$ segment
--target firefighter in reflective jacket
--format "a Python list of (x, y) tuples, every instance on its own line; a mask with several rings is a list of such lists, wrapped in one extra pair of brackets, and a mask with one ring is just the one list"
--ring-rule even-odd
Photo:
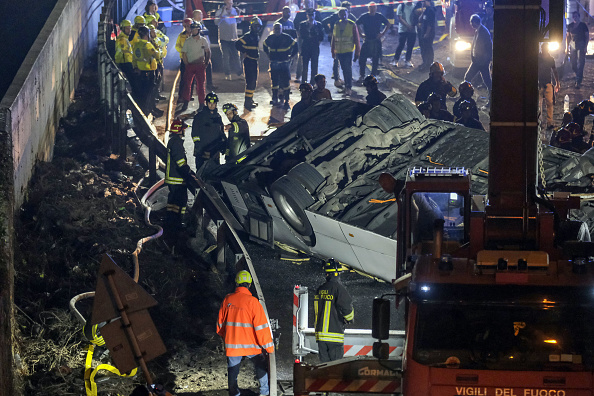
[(120, 26), (121, 31), (116, 40), (115, 61), (117, 65), (131, 83), (132, 82), (133, 74), (132, 57), (133, 59), (132, 50), (132, 46), (128, 39), (131, 32), (131, 22), (125, 19), (121, 21)]
[(319, 287), (314, 298), (315, 324), (315, 334), (318, 345), (320, 362), (324, 363), (342, 358), (344, 353), (344, 325), (353, 321), (354, 317), (354, 313), (351, 296), (340, 281), (339, 275), (342, 270), (342, 266), (334, 259), (330, 259), (324, 264), (324, 268), (326, 275), (326, 283)]
[(250, 30), (235, 42), (236, 49), (243, 55), (244, 74), (246, 82), (244, 108), (251, 111), (254, 108), (259, 104), (253, 101), (253, 96), (256, 88), (258, 75), (259, 41), (259, 33), (262, 26), (262, 22), (258, 17), (254, 17), (250, 23)]
[(226, 153), (226, 161), (236, 161), (240, 163), (239, 154), (248, 149), (251, 145), (249, 127), (248, 123), (238, 115), (238, 107), (231, 103), (227, 103), (223, 105), (223, 111), (231, 123), (226, 125), (225, 124), (225, 129), (228, 133), (228, 147)]
[(165, 243), (171, 248), (178, 242), (182, 225), (182, 218), (186, 211), (187, 199), (187, 187), (184, 177), (193, 173), (188, 165), (183, 141), (184, 130), (188, 127), (183, 120), (176, 119), (171, 123), (169, 139), (167, 146), (167, 157), (165, 181), (169, 189), (163, 235)]
[(272, 86), (272, 100), (270, 103), (274, 106), (279, 105), (283, 105), (284, 98), (284, 108), (289, 110), (290, 78), (290, 59), (298, 53), (298, 47), (296, 41), (289, 35), (282, 32), (282, 25), (277, 21), (273, 27), (273, 33), (268, 36), (263, 45), (264, 51), (268, 54), (270, 61), (270, 74)]
[(211, 168), (211, 164), (215, 166), (219, 164), (220, 152), (225, 151), (227, 144), (227, 139), (224, 132), (224, 127), (222, 119), (217, 109), (218, 97), (213, 91), (206, 95), (205, 102), (205, 107), (194, 116), (191, 135), (194, 143), (194, 151), (196, 171), (199, 176), (203, 174), (208, 174), (208, 169)]
[(248, 357), (254, 363), (256, 374), (260, 384), (260, 395), (270, 395), (269, 389), (267, 367), (267, 359), (262, 350), (270, 353), (274, 353), (274, 347), (271, 330), (264, 310), (257, 298), (253, 297), (249, 289), (252, 282), (252, 277), (248, 271), (239, 271), (235, 279), (236, 287), (235, 292), (227, 295), (220, 306), (217, 324), (217, 333), (223, 338), (228, 365), (228, 386), (229, 396), (240, 396), (237, 379), (240, 369), (240, 364), (243, 357)]

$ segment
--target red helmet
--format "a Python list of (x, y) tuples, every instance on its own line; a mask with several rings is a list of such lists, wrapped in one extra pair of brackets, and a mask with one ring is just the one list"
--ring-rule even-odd
[(173, 121), (170, 128), (170, 133), (182, 134), (188, 125), (182, 120), (178, 118), (174, 120)]

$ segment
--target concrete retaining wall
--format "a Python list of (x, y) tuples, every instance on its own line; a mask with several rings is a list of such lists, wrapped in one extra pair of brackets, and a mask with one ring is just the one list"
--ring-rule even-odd
[(36, 160), (47, 161), (52, 158), (54, 141), (59, 120), (66, 112), (81, 73), (85, 60), (97, 46), (97, 28), (103, 0), (59, 0), (56, 6), (32, 47), (5, 96), (0, 103), (0, 111), (10, 113), (11, 124), (9, 126), (13, 144), (14, 199), (16, 207), (23, 203), (27, 185), (31, 177)]
[[(51, 161), (56, 132), (61, 117), (65, 115), (73, 95), (85, 62), (96, 48), (99, 17), (104, 0), (59, 0), (28, 54), (6, 94), (0, 102), (0, 346), (0, 375), (0, 395), (19, 395), (21, 391), (15, 380), (15, 361), (12, 346), (13, 328), (13, 302), (14, 272), (13, 253), (14, 239), (13, 218), (26, 197), (27, 187), (37, 161)], [(10, 51), (5, 51), (5, 56), (9, 56)]]

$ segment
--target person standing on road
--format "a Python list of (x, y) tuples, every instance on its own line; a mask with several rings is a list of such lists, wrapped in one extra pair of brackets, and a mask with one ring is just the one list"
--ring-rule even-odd
[(300, 35), (299, 28), (301, 23), (307, 20), (306, 11), (308, 8), (312, 8), (310, 4), (310, 0), (302, 0), (301, 5), (301, 9), (295, 16), (293, 23), (295, 27), (297, 35), (298, 50), (296, 60), (294, 63), (296, 64), (296, 75), (295, 82), (301, 82), (302, 66), (302, 59), (300, 55), (301, 50), (303, 45), (302, 41), (302, 37)]
[(165, 222), (164, 221), (163, 234), (164, 241), (171, 249), (179, 242), (180, 232), (182, 228), (182, 219), (186, 212), (187, 198), (187, 185), (184, 177), (187, 177), (193, 173), (188, 165), (183, 140), (184, 134), (187, 124), (183, 121), (179, 119), (175, 119), (172, 123), (170, 129), (169, 140), (167, 144), (167, 157), (165, 177), (165, 183), (168, 187), (169, 191), (167, 202)]
[(373, 75), (370, 75), (366, 77), (365, 76), (364, 85), (367, 91), (366, 102), (368, 105), (375, 106), (379, 105), (382, 101), (386, 99), (386, 95), (379, 90), (377, 78)]
[(157, 61), (159, 57), (159, 53), (149, 41), (149, 29), (144, 26), (139, 28), (137, 33), (138, 39), (133, 46), (133, 65), (138, 75), (136, 86), (136, 95), (135, 99), (146, 116), (151, 113), (156, 117), (160, 117), (164, 114), (162, 110), (157, 109), (155, 105), (156, 93), (157, 93), (156, 84), (156, 79)]
[[(190, 26), (193, 22), (192, 18), (185, 18), (182, 22), (183, 30), (178, 36), (176, 41), (175, 48), (178, 52), (180, 57), (180, 76), (178, 92), (178, 97), (181, 98), (184, 90), (183, 83), (184, 83), (185, 65), (183, 61), (183, 57), (182, 52), (183, 46), (187, 38), (191, 36), (191, 30)], [(193, 101), (193, 98), (189, 99)]]
[(218, 27), (219, 43), (221, 49), (222, 55), (223, 70), (225, 75), (225, 80), (232, 80), (232, 73), (236, 73), (240, 77), (242, 73), (238, 52), (235, 47), (235, 42), (238, 38), (237, 31), (238, 16), (239, 12), (233, 5), (233, 0), (224, 0), (224, 6), (216, 11), (215, 16), (215, 23)]
[(267, 357), (263, 354), (263, 350), (270, 354), (274, 352), (274, 346), (271, 329), (262, 305), (251, 293), (249, 289), (252, 283), (252, 278), (250, 272), (242, 270), (237, 273), (235, 280), (236, 287), (235, 292), (227, 295), (221, 304), (219, 311), (217, 325), (217, 334), (223, 338), (228, 366), (228, 388), (229, 396), (237, 396), (241, 394), (238, 384), (238, 375), (240, 371), (240, 364), (244, 356), (254, 363), (256, 376), (260, 385), (260, 396), (269, 396)]
[(245, 89), (244, 109), (251, 110), (258, 106), (258, 103), (254, 102), (253, 97), (256, 88), (258, 75), (259, 43), (260, 38), (259, 33), (262, 26), (262, 21), (257, 17), (253, 17), (250, 23), (250, 28), (249, 32), (243, 35), (235, 44), (236, 48), (243, 56), (244, 73), (246, 82)]
[[(201, 25), (201, 34), (207, 41), (210, 47), (209, 31), (206, 27), (203, 21), (203, 14), (201, 10), (197, 9), (193, 11), (193, 20)], [(206, 69), (206, 86), (208, 91), (214, 91), (217, 87), (213, 84), (212, 75), (212, 62), (209, 62)]]
[(129, 36), (129, 40), (132, 46), (139, 40), (139, 36), (137, 34), (138, 30), (146, 25), (145, 18), (142, 16), (136, 16), (134, 19), (134, 24), (131, 29), (131, 32)]
[(231, 123), (226, 125), (224, 127), (228, 134), (228, 147), (226, 151), (226, 161), (229, 162), (238, 160), (239, 154), (248, 149), (251, 145), (249, 127), (248, 123), (238, 115), (238, 107), (231, 103), (226, 103), (223, 107), (223, 111)]
[(289, 109), (290, 81), (291, 76), (290, 67), (290, 60), (297, 54), (298, 50), (297, 43), (289, 34), (283, 33), (281, 23), (277, 22), (273, 25), (273, 32), (264, 40), (263, 48), (270, 60), (270, 69), (269, 69), (272, 87), (272, 98), (271, 105), (276, 106), (284, 103), (284, 109)]
[(579, 11), (574, 11), (572, 15), (573, 20), (574, 21), (567, 26), (566, 49), (566, 53), (570, 54), (572, 69), (576, 75), (575, 88), (580, 88), (583, 78), (583, 73), (587, 48), (589, 40), (589, 30), (586, 24), (580, 21), (580, 15)]
[(441, 108), (447, 109), (445, 97), (448, 96), (454, 97), (457, 93), (456, 88), (444, 78), (445, 71), (442, 65), (438, 62), (434, 62), (429, 69), (429, 78), (420, 84), (415, 97), (415, 104), (417, 105), (426, 101), (430, 94), (435, 92), (441, 96)]
[(391, 26), (391, 24), (383, 14), (377, 12), (377, 6), (374, 2), (370, 2), (368, 7), (368, 11), (360, 16), (357, 20), (356, 25), (363, 27), (363, 36), (364, 40), (359, 59), (359, 78), (358, 83), (362, 86), (365, 75), (367, 58), (372, 58), (372, 66), (371, 75), (378, 75), (378, 69), (379, 61), (382, 55), (382, 39)]
[(302, 41), (301, 51), (302, 65), (302, 82), (308, 82), (308, 64), (311, 62), (311, 76), (309, 82), (313, 84), (314, 78), (318, 73), (318, 62), (320, 50), (320, 44), (324, 37), (324, 31), (321, 23), (315, 20), (315, 15), (316, 11), (312, 8), (308, 8), (306, 12), (307, 20), (302, 22), (299, 26), (299, 35)]
[(331, 49), (332, 57), (338, 60), (343, 73), (345, 85), (344, 94), (348, 96), (351, 95), (352, 81), (352, 63), (357, 61), (360, 55), (361, 50), (358, 30), (356, 24), (348, 19), (348, 12), (346, 8), (339, 9), (339, 21), (335, 23), (332, 36)]
[(421, 12), (417, 28), (418, 39), (421, 52), (422, 62), (418, 69), (420, 71), (424, 71), (433, 64), (434, 58), (433, 41), (435, 37), (435, 32), (436, 20), (435, 11), (432, 0), (423, 0), (423, 8), (414, 11), (417, 12)]
[(350, 323), (354, 320), (354, 311), (351, 296), (340, 281), (340, 274), (342, 267), (335, 259), (329, 259), (324, 265), (324, 269), (326, 276), (326, 282), (317, 289), (314, 299), (315, 331), (315, 335), (319, 351), (319, 358), (322, 363), (337, 360), (343, 357), (344, 353), (344, 332), (345, 324)]
[(196, 77), (197, 85), (197, 91), (200, 107), (204, 102), (206, 93), (205, 90), (206, 67), (210, 61), (211, 55), (210, 49), (207, 41), (204, 37), (200, 35), (200, 24), (196, 22), (192, 22), (191, 26), (191, 36), (184, 43), (182, 50), (182, 56), (185, 64), (184, 83), (184, 92), (182, 92), (182, 97), (183, 105), (181, 111), (187, 110), (191, 95), (193, 81)]
[[(339, 21), (339, 11), (336, 12), (325, 18), (322, 22), (323, 25), (328, 34), (330, 43), (332, 40), (332, 36), (335, 23)], [(333, 70), (332, 79), (335, 80), (334, 85), (337, 87), (341, 87), (344, 83), (339, 77), (339, 65), (338, 58), (333, 58)], [(355, 19), (350, 15), (350, 11), (351, 3), (348, 1), (342, 1), (340, 6), (347, 10), (347, 16), (351, 21), (356, 23), (356, 19)]]
[(470, 24), (475, 30), (475, 32), (471, 46), (471, 63), (464, 77), (464, 81), (471, 81), (475, 77), (477, 73), (480, 73), (484, 83), (488, 90), (488, 97), (489, 99), (492, 88), (492, 82), (489, 68), (492, 57), (493, 44), (491, 36), (488, 30), (481, 22), (480, 16), (474, 13), (470, 18)]
[(417, 24), (418, 15), (415, 12), (415, 6), (411, 0), (409, 0), (404, 3), (400, 4), (397, 9), (397, 13), (399, 22), (398, 28), (399, 40), (394, 56), (392, 64), (393, 66), (397, 66), (402, 52), (406, 44), (405, 62), (402, 66), (409, 68), (413, 67), (411, 61), (412, 53), (416, 39), (416, 33), (415, 28)]
[(559, 90), (559, 76), (556, 67), (554, 58), (550, 55), (547, 44), (542, 42), (538, 60), (539, 97), (540, 99), (540, 112), (543, 113), (543, 98), (546, 105), (546, 109), (547, 129), (554, 129), (553, 115), (554, 111), (553, 105), (554, 101), (554, 96)]
[(217, 105), (219, 100), (217, 95), (213, 92), (206, 94), (205, 107), (194, 116), (191, 135), (194, 145), (194, 152), (197, 176), (199, 176), (206, 172), (210, 163), (216, 165), (220, 164), (220, 152), (224, 151), (227, 146), (227, 140), (224, 131), (224, 125), (221, 117), (218, 112)]

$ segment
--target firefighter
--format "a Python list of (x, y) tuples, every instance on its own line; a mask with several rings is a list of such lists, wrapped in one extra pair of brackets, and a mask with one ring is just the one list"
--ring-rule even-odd
[(182, 218), (186, 212), (187, 196), (187, 186), (184, 177), (194, 174), (188, 165), (183, 141), (184, 132), (188, 125), (182, 120), (176, 119), (171, 123), (169, 139), (167, 146), (167, 156), (165, 182), (169, 188), (169, 192), (167, 201), (166, 216), (163, 231), (164, 242), (172, 249), (179, 240), (180, 232), (182, 225)]
[(228, 133), (228, 147), (226, 151), (226, 162), (237, 160), (238, 155), (249, 148), (251, 144), (250, 139), (249, 127), (247, 122), (238, 115), (238, 107), (231, 103), (227, 103), (223, 105), (223, 111), (231, 123), (226, 125), (225, 124), (225, 129)]
[(326, 281), (316, 292), (314, 299), (315, 323), (315, 334), (318, 345), (320, 361), (324, 363), (342, 358), (344, 353), (344, 325), (352, 322), (354, 318), (354, 312), (351, 297), (346, 289), (340, 281), (340, 274), (342, 267), (335, 259), (329, 259), (324, 265), (324, 269), (326, 276)]
[(156, 79), (157, 61), (159, 57), (159, 53), (149, 41), (149, 29), (144, 26), (139, 28), (137, 33), (138, 39), (133, 46), (133, 64), (137, 70), (138, 75), (136, 85), (137, 90), (135, 99), (140, 106), (145, 115), (152, 113), (154, 117), (161, 117), (164, 112), (155, 106), (156, 91)]
[(244, 109), (251, 110), (259, 105), (253, 99), (257, 83), (258, 71), (259, 47), (259, 33), (262, 26), (262, 22), (258, 17), (254, 17), (250, 23), (250, 30), (235, 42), (236, 49), (242, 54), (243, 58), (244, 72), (246, 84), (245, 89)]
[(295, 41), (290, 35), (283, 33), (281, 23), (276, 22), (273, 26), (273, 33), (268, 36), (263, 45), (264, 51), (268, 54), (270, 61), (270, 69), (269, 69), (272, 85), (272, 101), (269, 103), (274, 106), (282, 104), (284, 98), (284, 108), (289, 110), (290, 80), (290, 59), (297, 54), (298, 48)]
[(438, 93), (441, 97), (441, 108), (446, 109), (447, 111), (446, 100), (446, 96), (450, 96), (452, 97), (456, 96), (457, 92), (456, 88), (444, 78), (445, 71), (443, 66), (440, 62), (435, 62), (430, 66), (429, 73), (429, 78), (420, 84), (417, 90), (415, 98), (415, 104), (417, 105), (427, 100), (428, 96), (433, 92)]
[(129, 36), (131, 32), (131, 21), (125, 19), (121, 21), (120, 26), (121, 31), (116, 40), (116, 44), (115, 61), (120, 70), (122, 71), (128, 80), (132, 83), (133, 74), (132, 57), (132, 46), (129, 41)]
[(442, 107), (442, 98), (440, 94), (433, 92), (427, 97), (427, 102), (431, 104), (430, 116), (429, 118), (445, 121), (454, 122), (454, 116), (446, 109)]
[(456, 101), (453, 107), (453, 114), (457, 119), (462, 117), (460, 106), (463, 101), (468, 101), (472, 106), (472, 117), (479, 120), (478, 108), (474, 99), (473, 100), (474, 89), (472, 85), (469, 81), (464, 81), (459, 85), (458, 89), (460, 94), (460, 98)]
[(149, 37), (151, 42), (160, 55), (157, 61), (156, 82), (156, 97), (160, 100), (164, 100), (167, 98), (160, 95), (160, 89), (163, 77), (164, 70), (164, 66), (163, 62), (167, 55), (167, 46), (169, 42), (169, 37), (160, 30), (158, 28), (158, 21), (152, 16), (145, 17), (147, 26), (151, 32)]
[(467, 127), (481, 130), (485, 130), (481, 122), (477, 119), (473, 117), (473, 105), (469, 101), (465, 100), (460, 104), (459, 108), (461, 116), (456, 118), (455, 122), (463, 125)]
[(366, 89), (368, 94), (366, 97), (366, 101), (368, 105), (375, 106), (379, 105), (385, 98), (386, 100), (386, 95), (382, 93), (379, 89), (378, 84), (379, 84), (377, 78), (373, 75), (369, 75), (364, 78), (363, 84)]
[(249, 289), (252, 283), (252, 277), (248, 271), (242, 270), (236, 274), (235, 281), (236, 287), (235, 292), (227, 295), (221, 304), (217, 324), (217, 334), (223, 338), (228, 365), (228, 388), (229, 396), (240, 396), (237, 379), (243, 357), (247, 357), (254, 363), (256, 374), (260, 384), (260, 395), (269, 395), (269, 390), (267, 366), (267, 358), (263, 352), (274, 353), (274, 347), (271, 330), (263, 308), (258, 299), (253, 296)]
[[(217, 110), (218, 96), (213, 92), (206, 94), (205, 103), (205, 107), (194, 116), (191, 135), (194, 143), (194, 152), (196, 167), (196, 171), (199, 176), (205, 171), (209, 163), (219, 164), (220, 152), (224, 150), (227, 144), (227, 140), (224, 131), (223, 121)], [(200, 168), (204, 165), (204, 169)]]

